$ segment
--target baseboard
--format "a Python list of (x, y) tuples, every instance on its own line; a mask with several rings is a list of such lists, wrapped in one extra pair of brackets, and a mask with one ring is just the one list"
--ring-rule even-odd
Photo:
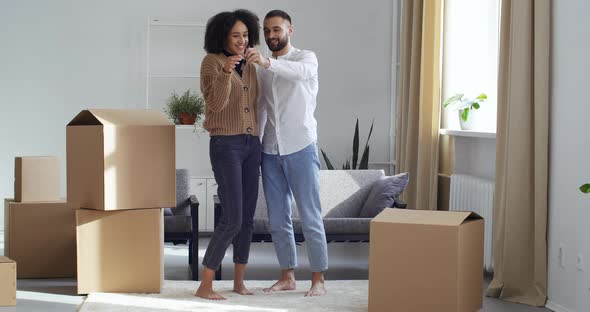
[(567, 309), (556, 303), (552, 302), (548, 300), (545, 306), (547, 308), (555, 312), (575, 312), (575, 311)]

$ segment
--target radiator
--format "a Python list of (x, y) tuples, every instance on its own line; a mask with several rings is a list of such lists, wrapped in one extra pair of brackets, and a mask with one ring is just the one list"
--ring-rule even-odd
[(484, 234), (484, 267), (486, 271), (493, 272), (492, 244), (493, 214), (494, 181), (492, 181), (473, 176), (460, 174), (453, 174), (451, 178), (450, 195), (449, 210), (454, 211), (472, 211), (478, 214), (484, 218), (485, 229)]

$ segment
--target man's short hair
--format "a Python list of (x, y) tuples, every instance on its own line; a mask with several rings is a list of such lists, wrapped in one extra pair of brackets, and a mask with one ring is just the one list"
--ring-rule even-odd
[(258, 17), (253, 13), (247, 10), (242, 9), (231, 12), (221, 12), (209, 19), (206, 26), (204, 48), (207, 53), (221, 53), (224, 49), (231, 29), (238, 20), (244, 23), (248, 30), (248, 46), (253, 47), (259, 44), (259, 29), (260, 29)]
[(268, 12), (265, 17), (265, 20), (272, 17), (280, 17), (284, 19), (285, 20), (289, 21), (290, 24), (292, 24), (292, 21), (290, 16), (285, 11), (279, 10), (273, 10), (269, 12)]

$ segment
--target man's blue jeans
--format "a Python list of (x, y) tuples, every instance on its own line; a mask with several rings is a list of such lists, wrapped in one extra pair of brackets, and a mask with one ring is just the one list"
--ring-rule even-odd
[(311, 269), (312, 272), (322, 272), (327, 270), (328, 266), (327, 246), (324, 227), (322, 219), (319, 191), (319, 176), (320, 164), (316, 144), (312, 143), (302, 150), (288, 155), (280, 155), (262, 154), (262, 172), (264, 192), (266, 199), (272, 238), (281, 269), (289, 269), (297, 267), (297, 263), (294, 234), (291, 216), (291, 193), (297, 203)]

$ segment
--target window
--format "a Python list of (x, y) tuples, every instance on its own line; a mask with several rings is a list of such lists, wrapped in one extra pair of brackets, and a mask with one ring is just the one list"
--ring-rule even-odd
[[(474, 125), (474, 130), (488, 131), (495, 132), (496, 128), (498, 53), (499, 17), (500, 11), (500, 0), (446, 0), (444, 11), (443, 40), (442, 67), (442, 90), (441, 94), (443, 100), (457, 93), (463, 93), (466, 97), (473, 98), (483, 93), (489, 98), (481, 104), (481, 108), (470, 113), (469, 119)], [(460, 129), (458, 112), (443, 109), (441, 116), (441, 129)]]

